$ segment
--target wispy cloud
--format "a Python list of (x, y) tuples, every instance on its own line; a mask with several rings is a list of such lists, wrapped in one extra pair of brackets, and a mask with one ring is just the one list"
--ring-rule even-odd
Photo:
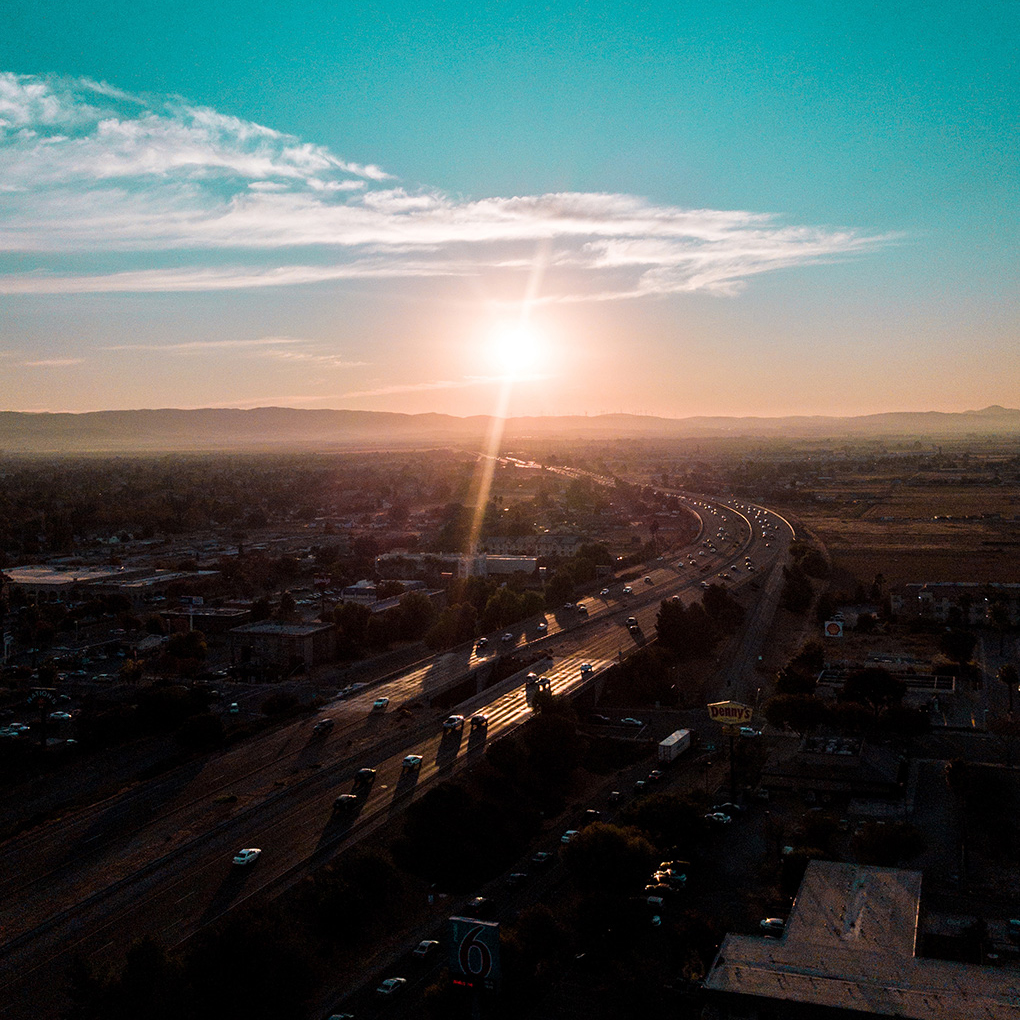
[(31, 360), (22, 362), (23, 367), (32, 368), (59, 368), (72, 366), (83, 363), (87, 359), (81, 358), (52, 358), (48, 359)]
[(453, 380), (440, 380), (409, 384), (396, 384), (384, 386), (377, 388), (352, 391), (342, 394), (341, 399), (385, 396), (397, 394), (443, 390), (462, 389), (476, 386), (497, 384), (505, 382), (504, 377), (472, 376)]
[[(0, 74), (0, 252), (33, 253), (42, 265), (48, 256), (122, 253), (138, 266), (128, 271), (37, 272), (0, 275), (0, 293), (25, 294), (135, 291), (201, 291), (298, 285), (365, 277), (444, 276), (524, 269), (523, 250), (541, 242), (550, 250), (544, 290), (550, 300), (636, 298), (694, 291), (733, 294), (755, 275), (790, 266), (818, 263), (860, 254), (892, 239), (849, 230), (788, 225), (775, 216), (739, 210), (684, 209), (621, 194), (564, 193), (465, 200), (432, 189), (403, 187), (375, 164), (346, 161), (322, 146), (173, 97), (132, 96), (110, 85), (87, 80)], [(230, 266), (212, 252), (232, 252)]]

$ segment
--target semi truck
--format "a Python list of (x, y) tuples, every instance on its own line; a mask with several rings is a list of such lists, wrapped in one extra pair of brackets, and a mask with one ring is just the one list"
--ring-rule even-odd
[(691, 731), (687, 729), (681, 729), (671, 734), (660, 742), (658, 746), (658, 762), (663, 763), (670, 763), (691, 746)]

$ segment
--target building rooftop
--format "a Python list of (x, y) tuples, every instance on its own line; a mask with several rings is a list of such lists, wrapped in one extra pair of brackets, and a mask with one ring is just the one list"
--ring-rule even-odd
[(781, 940), (730, 934), (725, 939), (704, 985), (709, 990), (859, 1011), (866, 1014), (889, 1015), (930, 1020), (1015, 1020), (1020, 996), (1020, 971), (916, 957), (914, 953), (921, 888), (921, 873), (896, 869), (883, 869), (831, 862), (811, 861)]
[(326, 623), (291, 623), (279, 621), (261, 621), (254, 623), (246, 624), (232, 629), (231, 633), (237, 634), (270, 635), (301, 637), (307, 636), (331, 629), (332, 624)]

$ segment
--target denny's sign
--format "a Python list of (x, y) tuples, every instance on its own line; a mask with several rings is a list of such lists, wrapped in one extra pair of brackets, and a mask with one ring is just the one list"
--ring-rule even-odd
[(711, 721), (731, 725), (745, 725), (751, 722), (753, 714), (753, 709), (738, 702), (727, 701), (707, 705)]

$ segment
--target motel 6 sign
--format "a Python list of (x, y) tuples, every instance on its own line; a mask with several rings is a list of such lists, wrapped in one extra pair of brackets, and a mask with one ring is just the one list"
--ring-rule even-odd
[(449, 918), (450, 932), (450, 964), (455, 983), (494, 991), (497, 987), (500, 975), (499, 946), (499, 923), (458, 916)]

